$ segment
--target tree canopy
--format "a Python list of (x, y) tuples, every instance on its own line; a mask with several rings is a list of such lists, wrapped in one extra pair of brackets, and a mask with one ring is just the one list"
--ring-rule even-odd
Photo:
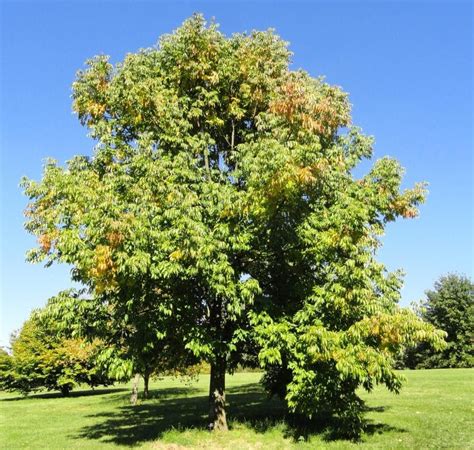
[(138, 327), (152, 326), (155, 337), (176, 336), (182, 351), (211, 364), (210, 405), (210, 428), (225, 429), (225, 374), (242, 362), (255, 361), (266, 371), (265, 383), (269, 390), (283, 396), (290, 411), (312, 417), (325, 411), (348, 419), (356, 428), (361, 410), (356, 390), (360, 385), (370, 390), (377, 382), (397, 391), (401, 380), (392, 368), (394, 354), (405, 345), (424, 340), (439, 346), (443, 336), (408, 311), (398, 308), (401, 273), (390, 273), (374, 257), (386, 224), (400, 217), (415, 217), (426, 192), (423, 183), (401, 192), (402, 168), (393, 158), (381, 158), (362, 179), (354, 177), (353, 170), (362, 159), (371, 159), (373, 140), (351, 124), (349, 96), (340, 89), (301, 70), (291, 70), (288, 46), (272, 30), (227, 36), (196, 14), (172, 34), (163, 36), (157, 46), (128, 55), (114, 66), (105, 55), (90, 59), (73, 84), (73, 108), (97, 144), (93, 156), (75, 156), (63, 167), (51, 160), (46, 163), (41, 181), (24, 180), (25, 193), (29, 197), (27, 229), (38, 237), (39, 245), (28, 254), (31, 261), (71, 263), (73, 278), (89, 288), (93, 301), (106, 306), (117, 323), (131, 319)]

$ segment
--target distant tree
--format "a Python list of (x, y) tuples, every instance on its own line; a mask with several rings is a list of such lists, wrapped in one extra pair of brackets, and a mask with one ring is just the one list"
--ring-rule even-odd
[(25, 394), (38, 390), (59, 390), (66, 397), (74, 387), (80, 384), (86, 384), (92, 387), (100, 385), (110, 385), (113, 381), (101, 368), (96, 359), (101, 345), (99, 341), (88, 343), (81, 339), (64, 339), (57, 335), (55, 331), (44, 327), (34, 314), (25, 323), (20, 331), (11, 338), (12, 355), (4, 354), (0, 355), (0, 388), (9, 391), (18, 391)]
[(468, 277), (455, 274), (447, 274), (435, 282), (434, 289), (426, 291), (426, 298), (417, 308), (418, 314), (426, 321), (447, 333), (447, 347), (443, 350), (437, 351), (423, 344), (408, 350), (405, 355), (405, 365), (410, 368), (423, 368), (474, 367), (474, 283)]
[(403, 170), (395, 159), (383, 158), (360, 180), (352, 175), (359, 162), (372, 156), (372, 140), (350, 125), (350, 104), (344, 91), (300, 70), (291, 70), (288, 45), (271, 31), (224, 36), (215, 24), (207, 25), (202, 16), (194, 16), (173, 34), (162, 37), (159, 46), (128, 55), (123, 62), (113, 66), (104, 55), (90, 60), (73, 85), (74, 109), (97, 143), (93, 157), (76, 156), (64, 168), (49, 160), (40, 183), (24, 179), (25, 192), (29, 199), (27, 229), (38, 237), (38, 247), (29, 252), (29, 260), (72, 264), (74, 278), (90, 288), (93, 300), (106, 305), (116, 324), (129, 323), (144, 344), (155, 335), (173, 337), (175, 353), (192, 352), (195, 357), (210, 364), (209, 428), (226, 431), (225, 375), (239, 364), (257, 360), (267, 373), (266, 380), (279, 380), (277, 386), (291, 412), (313, 418), (317, 413), (334, 414), (360, 425), (361, 403), (356, 392), (361, 385), (370, 391), (377, 382), (397, 391), (402, 381), (393, 368), (393, 354), (403, 345), (425, 340), (438, 346), (441, 336), (413, 314), (398, 308), (400, 273), (389, 274), (374, 257), (386, 224), (400, 217), (414, 217), (424, 197), (423, 184), (401, 192)]
[(0, 389), (4, 389), (2, 377), (10, 371), (12, 367), (12, 358), (10, 354), (3, 348), (0, 348)]

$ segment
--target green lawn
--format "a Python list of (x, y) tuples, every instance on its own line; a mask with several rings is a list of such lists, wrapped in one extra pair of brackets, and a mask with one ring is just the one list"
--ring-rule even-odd
[(256, 373), (241, 373), (228, 377), (228, 416), (231, 429), (228, 433), (212, 434), (205, 430), (207, 407), (206, 393), (209, 377), (203, 374), (198, 381), (188, 385), (172, 378), (166, 378), (152, 384), (152, 398), (134, 407), (129, 406), (129, 386), (120, 386), (102, 390), (74, 392), (71, 398), (62, 398), (54, 394), (35, 395), (25, 398), (10, 394), (0, 393), (0, 447), (7, 449), (25, 448), (52, 449), (134, 447), (161, 449), (197, 448), (270, 449), (298, 447), (303, 448), (339, 448), (366, 447), (384, 449), (401, 448), (418, 449), (441, 448), (474, 448), (473, 404), (474, 369), (452, 369), (448, 370), (406, 371), (407, 382), (401, 394), (397, 396), (381, 388), (365, 397), (368, 407), (366, 432), (358, 444), (343, 440), (332, 440), (330, 430), (326, 428), (304, 433), (285, 422), (282, 406), (276, 399), (268, 400), (257, 383), (260, 375)]

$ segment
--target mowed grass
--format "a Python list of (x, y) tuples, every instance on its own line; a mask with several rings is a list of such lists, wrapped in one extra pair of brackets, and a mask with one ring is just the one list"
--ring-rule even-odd
[(205, 448), (239, 449), (330, 448), (343, 449), (356, 447), (386, 449), (474, 448), (473, 403), (474, 395), (474, 369), (446, 369), (448, 370), (404, 371), (407, 381), (400, 395), (392, 394), (381, 388), (363, 396), (367, 403), (366, 430), (358, 443), (335, 438), (330, 427), (321, 426), (310, 429), (299, 429), (286, 420), (281, 403), (275, 399), (268, 400), (258, 384), (259, 373), (240, 373), (227, 378), (229, 432), (216, 434), (206, 431), (208, 375), (201, 375), (198, 381), (187, 385), (170, 377), (152, 383), (152, 398), (133, 407), (129, 405), (129, 386), (117, 386), (106, 389), (75, 391), (70, 398), (63, 398), (55, 394), (38, 394), (25, 398), (12, 394), (0, 393), (0, 448), (61, 449), (92, 448), (92, 449), (130, 447), (154, 449)]

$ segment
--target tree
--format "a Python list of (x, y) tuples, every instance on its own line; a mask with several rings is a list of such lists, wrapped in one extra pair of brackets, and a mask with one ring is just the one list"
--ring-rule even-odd
[(100, 347), (100, 342), (87, 343), (80, 339), (62, 339), (53, 328), (43, 326), (36, 316), (38, 310), (24, 323), (20, 331), (11, 338), (12, 355), (2, 355), (0, 365), (0, 385), (4, 390), (19, 391), (25, 395), (33, 391), (44, 389), (51, 390), (59, 390), (66, 397), (75, 386), (81, 384), (87, 384), (91, 386), (106, 385), (112, 384), (114, 380), (108, 377), (98, 363), (96, 358)]
[(79, 72), (73, 87), (74, 109), (97, 143), (94, 156), (75, 156), (64, 168), (48, 160), (41, 182), (23, 181), (29, 199), (27, 229), (38, 236), (39, 246), (28, 254), (31, 261), (64, 262), (73, 265), (73, 278), (90, 288), (93, 298), (108, 305), (115, 317), (137, 316), (142, 311), (152, 311), (158, 334), (180, 336), (181, 349), (210, 364), (210, 428), (225, 430), (225, 374), (241, 363), (255, 358), (267, 370), (267, 380), (275, 376), (286, 383), (282, 393), (291, 411), (308, 415), (337, 403), (336, 414), (351, 410), (358, 417), (356, 389), (360, 384), (369, 389), (380, 381), (396, 391), (401, 381), (391, 368), (393, 352), (405, 344), (424, 339), (439, 345), (441, 336), (408, 312), (397, 309), (400, 274), (389, 274), (374, 258), (385, 224), (399, 217), (414, 217), (424, 196), (423, 184), (400, 193), (402, 169), (394, 159), (380, 159), (366, 176), (356, 180), (351, 173), (360, 160), (372, 156), (372, 140), (350, 125), (350, 106), (345, 92), (300, 70), (290, 70), (288, 45), (271, 31), (225, 36), (198, 15), (186, 21), (180, 29), (162, 38), (156, 47), (131, 54), (114, 67), (104, 55), (90, 60), (86, 69)]
[[(144, 380), (143, 398), (149, 397), (149, 381), (151, 377), (169, 373), (184, 375), (191, 373), (191, 366), (195, 365), (196, 361), (189, 352), (184, 352), (180, 347), (179, 334), (165, 334), (159, 330), (178, 326), (178, 324), (164, 324), (156, 321), (152, 310), (140, 307), (141, 303), (136, 301), (134, 305), (139, 310), (131, 312), (129, 307), (125, 314), (113, 309), (113, 305), (110, 301), (110, 296), (100, 296), (96, 298), (88, 298), (84, 290), (70, 290), (63, 291), (50, 299), (39, 317), (47, 327), (54, 328), (64, 338), (80, 338), (91, 342), (100, 341), (101, 345), (97, 355), (97, 360), (110, 377), (122, 381), (128, 381), (135, 373), (132, 403), (136, 402), (138, 393), (137, 388), (138, 379), (141, 375)], [(169, 322), (174, 318), (170, 317), (165, 320)]]
[(405, 364), (411, 368), (425, 368), (474, 367), (473, 335), (474, 325), (474, 284), (468, 277), (454, 274), (449, 274), (438, 279), (434, 285), (434, 289), (426, 291), (426, 299), (417, 307), (418, 313), (424, 320), (447, 333), (447, 347), (441, 351), (435, 351), (424, 344), (419, 345), (413, 349), (409, 349), (405, 357)]
[[(12, 366), (12, 358), (10, 354), (3, 348), (0, 348), (0, 377), (3, 377), (6, 373), (10, 371)], [(3, 388), (3, 382), (4, 381), (0, 380), (0, 388)]]

